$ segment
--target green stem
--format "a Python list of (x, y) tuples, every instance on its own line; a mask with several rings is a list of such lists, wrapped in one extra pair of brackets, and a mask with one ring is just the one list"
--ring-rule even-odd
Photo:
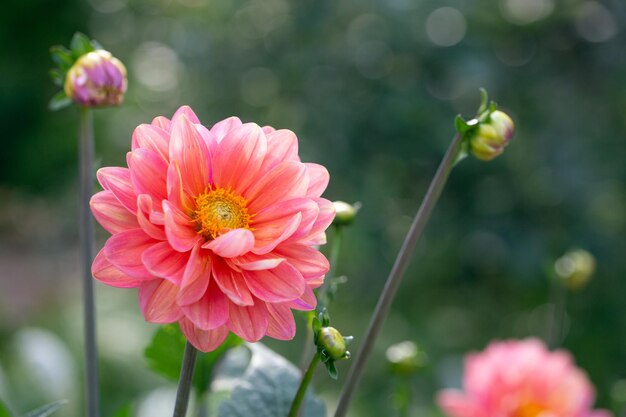
[(358, 353), (348, 375), (334, 417), (344, 417), (347, 412), (352, 396), (359, 382), (366, 363), (387, 315), (411, 256), (437, 201), (440, 196), (449, 175), (456, 162), (461, 150), (462, 136), (457, 134), (449, 146), (445, 155), (441, 162), (401, 247), (383, 290), (380, 296), (375, 310), (370, 321), (369, 326)]
[(88, 417), (98, 417), (99, 412), (98, 374), (96, 336), (95, 309), (93, 278), (91, 272), (91, 265), (93, 260), (94, 246), (94, 226), (89, 204), (93, 189), (94, 176), (93, 171), (94, 147), (93, 120), (91, 110), (86, 107), (80, 107), (79, 147), (80, 187), (79, 246), (83, 279), (85, 358), (85, 382), (87, 413)]
[(185, 348), (179, 381), (177, 392), (173, 417), (185, 417), (187, 411), (194, 368), (196, 360), (197, 352), (196, 348), (188, 341)]
[(303, 376), (302, 380), (289, 410), (288, 417), (297, 417), (307, 389), (313, 376), (318, 363), (320, 362), (320, 358), (319, 353), (316, 352), (312, 359), (306, 372)]

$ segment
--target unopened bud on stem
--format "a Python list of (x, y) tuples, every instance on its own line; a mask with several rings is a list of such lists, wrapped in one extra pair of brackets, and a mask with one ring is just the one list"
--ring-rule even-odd
[(79, 105), (90, 107), (116, 106), (122, 103), (127, 86), (127, 72), (125, 66), (116, 58), (112, 56), (110, 52), (100, 49), (87, 53), (79, 58), (69, 70), (66, 75), (64, 89), (67, 96)]
[(472, 152), (478, 159), (485, 160), (492, 160), (503, 152), (508, 143), (512, 137), (514, 132), (514, 123), (510, 117), (505, 113), (496, 109), (489, 115), (488, 119), (480, 123), (470, 141), (470, 147)]

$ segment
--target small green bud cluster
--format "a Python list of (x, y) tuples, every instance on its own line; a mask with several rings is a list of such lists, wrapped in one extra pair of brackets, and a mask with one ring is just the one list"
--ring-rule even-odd
[(501, 154), (513, 136), (515, 128), (513, 120), (505, 113), (497, 109), (497, 105), (493, 102), (488, 102), (488, 98), (485, 90), (481, 89), (481, 95), (482, 101), (475, 118), (468, 121), (464, 120), (458, 115), (455, 122), (458, 133), (463, 135), (464, 143), (464, 151), (463, 156), (470, 152), (478, 159), (486, 161), (492, 160)]
[(338, 373), (334, 362), (337, 360), (348, 359), (352, 356), (346, 347), (353, 341), (353, 336), (342, 336), (340, 332), (335, 328), (330, 326), (330, 319), (325, 309), (318, 316), (314, 318), (312, 324), (314, 335), (314, 339), (320, 359), (325, 365), (331, 378), (337, 379)]

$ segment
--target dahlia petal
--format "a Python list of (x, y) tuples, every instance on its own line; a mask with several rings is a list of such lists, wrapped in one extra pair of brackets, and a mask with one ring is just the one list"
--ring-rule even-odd
[(90, 206), (94, 216), (100, 225), (106, 230), (112, 234), (131, 229), (139, 228), (138, 219), (123, 206), (119, 202), (112, 192), (107, 190), (96, 193), (90, 200)]
[(195, 325), (202, 330), (210, 330), (222, 326), (228, 321), (229, 315), (229, 304), (228, 299), (220, 289), (215, 282), (211, 281), (208, 288), (200, 299), (193, 303), (181, 307), (184, 314)]
[(137, 195), (132, 184), (130, 176), (130, 171), (128, 168), (114, 167), (106, 167), (98, 170), (97, 173), (97, 179), (105, 190), (111, 191), (122, 205), (127, 208), (130, 212), (135, 213), (136, 211), (136, 203)]
[(203, 248), (212, 250), (217, 255), (226, 258), (232, 258), (240, 256), (250, 251), (254, 247), (255, 241), (254, 235), (250, 230), (239, 228), (230, 231), (202, 245)]
[(134, 187), (138, 194), (147, 194), (151, 196), (158, 202), (167, 198), (167, 185), (166, 178), (168, 167), (167, 163), (155, 152), (149, 149), (139, 148), (127, 154), (127, 162), (130, 170), (131, 180)]
[(213, 158), (213, 182), (221, 188), (231, 188), (240, 194), (250, 186), (257, 176), (267, 152), (267, 141), (260, 127), (253, 123), (246, 123), (230, 131), (219, 143)]
[(198, 195), (204, 192), (209, 183), (209, 175), (210, 171), (209, 162), (209, 153), (205, 142), (193, 123), (189, 119), (185, 113), (173, 118), (171, 136), (169, 146), (169, 159), (171, 163), (177, 160), (184, 190), (190, 195)]
[(246, 283), (252, 294), (264, 301), (272, 303), (277, 303), (295, 300), (301, 296), (305, 290), (306, 286), (304, 279), (297, 269), (287, 263), (282, 263), (272, 270), (242, 271)]
[(176, 303), (176, 294), (179, 288), (168, 280), (160, 279), (155, 279), (142, 283), (139, 287), (139, 305), (146, 321), (154, 323), (170, 323), (178, 320), (184, 315)]
[(147, 149), (153, 151), (163, 159), (163, 161), (168, 161), (169, 147), (169, 136), (167, 131), (169, 128), (165, 130), (157, 125), (154, 125), (154, 120), (152, 125), (144, 124), (140, 125), (133, 131), (131, 149), (134, 151), (138, 149)]
[(275, 131), (277, 130), (271, 126), (267, 125), (265, 126), (263, 126), (262, 129), (263, 131), (266, 135)]
[(271, 269), (275, 268), (286, 259), (282, 258), (262, 256), (252, 254), (248, 254), (237, 258), (228, 259), (229, 263), (233, 264), (240, 270), (256, 271), (260, 270)]
[(266, 305), (269, 315), (269, 323), (267, 331), (267, 335), (278, 340), (290, 340), (294, 338), (296, 331), (296, 324), (290, 308), (284, 305), (267, 303)]
[[(162, 212), (155, 213), (153, 209), (153, 201), (152, 197), (146, 194), (140, 194), (137, 199), (137, 214), (136, 219), (139, 225), (144, 232), (156, 240), (167, 240), (163, 226), (164, 221)], [(161, 208), (160, 204), (158, 207)]]
[(308, 236), (304, 237), (296, 236), (288, 241), (296, 240), (300, 243), (310, 245), (320, 245), (326, 243), (325, 231), (332, 222), (335, 216), (335, 209), (333, 204), (331, 201), (321, 198), (315, 198), (314, 201), (319, 205), (319, 213), (309, 232)]
[(172, 124), (174, 124), (176, 119), (184, 115), (191, 123), (196, 124), (201, 124), (200, 120), (199, 119), (195, 113), (191, 108), (191, 107), (187, 105), (183, 105), (175, 112), (172, 118)]
[(292, 309), (306, 311), (314, 310), (317, 305), (317, 300), (313, 291), (311, 287), (307, 286), (304, 291), (302, 295), (298, 299), (288, 302), (282, 304)]
[(142, 257), (142, 262), (150, 273), (157, 277), (166, 279), (177, 285), (181, 283), (189, 257), (188, 253), (182, 253), (174, 250), (166, 240), (155, 244), (143, 252)]
[(233, 270), (221, 259), (217, 258), (213, 258), (212, 272), (212, 276), (220, 288), (228, 297), (233, 303), (243, 306), (252, 305), (254, 301), (250, 292), (241, 273)]
[(299, 161), (298, 152), (298, 144), (296, 135), (291, 131), (286, 129), (282, 129), (266, 133), (268, 150), (262, 165), (261, 172), (267, 172), (281, 162), (292, 160)]
[(443, 411), (451, 417), (476, 417), (478, 411), (475, 406), (468, 401), (462, 393), (454, 390), (444, 390), (437, 395), (436, 401)]
[[(153, 119), (151, 125), (155, 126), (164, 130), (164, 131), (169, 133), (171, 129), (171, 121), (167, 118), (162, 116), (158, 116)], [(169, 137), (166, 137), (167, 141), (169, 142)], [(167, 156), (167, 151), (166, 154)]]
[(306, 168), (309, 179), (309, 184), (308, 188), (306, 192), (307, 197), (316, 198), (320, 197), (327, 187), (330, 179), (329, 171), (323, 166), (318, 164), (310, 163), (305, 163)]
[(136, 279), (153, 279), (154, 277), (146, 268), (141, 260), (143, 252), (154, 244), (155, 240), (146, 234), (140, 229), (133, 229), (115, 234), (108, 239), (104, 247), (104, 253), (107, 259), (118, 269)]
[(209, 352), (218, 348), (225, 340), (229, 332), (227, 326), (223, 326), (210, 330), (202, 330), (197, 327), (188, 318), (182, 318), (179, 322), (180, 329), (188, 341), (199, 350), (205, 352)]
[(210, 280), (212, 267), (210, 252), (201, 249), (199, 245), (196, 245), (191, 252), (184, 273), (180, 287), (181, 287), (177, 297), (177, 301), (179, 305), (186, 305), (194, 303), (201, 299), (201, 298), (206, 291)]
[(167, 172), (167, 199), (176, 206), (186, 211), (190, 211), (193, 204), (193, 198), (183, 189), (183, 183), (178, 161), (175, 161), (169, 165)]
[(301, 223), (302, 217), (302, 213), (297, 213), (289, 219), (284, 219), (284, 221), (280, 223), (277, 222), (275, 231), (281, 235), (275, 236), (269, 233), (263, 233), (264, 231), (268, 232), (269, 227), (258, 231), (254, 234), (255, 238), (254, 244), (253, 253), (258, 254), (264, 254), (268, 253), (278, 246), (282, 242), (286, 240), (296, 232)]
[(180, 252), (188, 252), (203, 238), (195, 232), (189, 217), (169, 202), (170, 201), (165, 200), (162, 203), (165, 220), (165, 232), (168, 240), (173, 248)]
[(133, 278), (124, 273), (110, 263), (104, 254), (104, 249), (103, 247), (96, 256), (92, 265), (91, 271), (94, 278), (103, 283), (112, 286), (122, 288), (131, 288), (138, 287), (144, 280)]
[(230, 117), (217, 123), (209, 130), (215, 137), (218, 143), (231, 131), (243, 125), (240, 119), (236, 117)]
[(249, 342), (256, 342), (265, 336), (269, 323), (268, 311), (265, 304), (259, 300), (255, 300), (254, 304), (250, 306), (239, 306), (231, 302), (229, 304), (229, 315), (228, 326), (231, 331), (243, 339)]
[(261, 241), (271, 241), (276, 239), (283, 234), (287, 222), (297, 213), (301, 213), (302, 217), (297, 229), (293, 234), (294, 239), (308, 234), (315, 223), (319, 214), (319, 206), (315, 201), (305, 198), (295, 198), (297, 199), (286, 200), (265, 208), (256, 214), (251, 222), (251, 226), (254, 230), (256, 242), (256, 246), (261, 246)]
[(310, 279), (316, 279), (325, 275), (329, 270), (330, 266), (328, 261), (324, 255), (319, 251), (313, 248), (299, 244), (287, 244), (278, 246), (273, 253), (279, 256), (286, 258), (288, 262), (298, 270), (309, 284), (311, 284)]
[(279, 164), (268, 172), (258, 181), (249, 188), (244, 194), (249, 203), (248, 209), (252, 213), (256, 213), (265, 208), (281, 201), (299, 197), (303, 197), (308, 187), (308, 179), (306, 175), (306, 168), (302, 163), (295, 161), (287, 161)]

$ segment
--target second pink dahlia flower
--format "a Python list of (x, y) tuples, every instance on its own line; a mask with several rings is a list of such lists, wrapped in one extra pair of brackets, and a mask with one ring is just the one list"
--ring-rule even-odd
[(92, 269), (95, 278), (106, 284), (118, 287), (138, 287), (140, 309), (147, 321), (157, 323), (178, 322), (183, 333), (194, 346), (203, 351), (211, 351), (220, 345), (230, 331), (248, 341), (255, 342), (265, 336), (285, 340), (293, 338), (296, 328), (291, 309), (312, 310), (317, 305), (312, 289), (321, 285), (329, 266), (328, 261), (314, 246), (325, 243), (325, 231), (334, 217), (333, 203), (320, 197), (327, 186), (330, 176), (323, 166), (299, 161), (297, 139), (293, 132), (243, 122), (234, 117), (219, 122), (209, 129), (204, 127), (190, 108), (180, 107), (171, 120), (160, 116), (136, 128), (132, 140), (132, 151), (127, 154), (128, 168), (110, 167), (99, 169), (97, 177), (104, 190), (93, 196), (91, 205), (95, 218), (112, 235), (95, 258)]
[(449, 417), (611, 417), (612, 413), (592, 409), (594, 398), (594, 390), (584, 371), (576, 367), (570, 354), (562, 350), (550, 352), (539, 339), (525, 339), (491, 343), (484, 352), (471, 354), (466, 357), (463, 384), (463, 391), (445, 390), (439, 393), (437, 402)]

